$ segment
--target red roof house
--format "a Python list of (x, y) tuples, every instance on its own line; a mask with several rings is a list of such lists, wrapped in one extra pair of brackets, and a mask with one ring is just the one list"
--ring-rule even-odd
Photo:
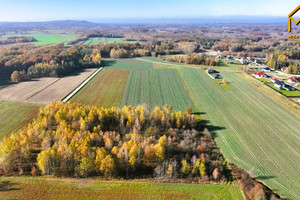
[(275, 82), (279, 80), (277, 78), (273, 78), (272, 77), (271, 82), (275, 83)]
[(256, 78), (263, 78), (268, 77), (266, 76), (268, 75), (263, 72), (253, 72), (252, 75), (253, 76)]
[(293, 76), (289, 78), (288, 81), (288, 82), (293, 83), (300, 82), (300, 77)]

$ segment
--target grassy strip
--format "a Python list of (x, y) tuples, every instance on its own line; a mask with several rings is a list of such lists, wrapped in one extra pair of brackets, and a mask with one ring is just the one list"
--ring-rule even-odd
[(223, 79), (214, 79), (214, 83), (215, 81), (219, 87), (224, 90), (232, 90), (232, 88), (230, 84), (228, 83), (227, 82), (225, 86), (223, 83)]
[(289, 91), (284, 89), (283, 90), (279, 90), (278, 88), (274, 86), (274, 83), (267, 83), (266, 85), (270, 86), (272, 88), (278, 92), (286, 96), (287, 97), (300, 97), (300, 92), (297, 90), (293, 91)]
[(61, 100), (64, 102), (67, 102), (68, 101), (79, 91), (92, 79), (104, 68), (102, 67), (101, 67), (94, 72), (85, 80), (76, 88), (73, 91)]
[(152, 183), (146, 180), (143, 182), (141, 180), (135, 181), (104, 181), (92, 179), (55, 179), (43, 178), (21, 177), (6, 177), (1, 180), (0, 185), (2, 185), (5, 192), (0, 192), (0, 199), (44, 199), (42, 200), (58, 199), (62, 200), (67, 199), (145, 199), (152, 199), (156, 200), (165, 199), (213, 199), (237, 199), (235, 200), (244, 199), (242, 193), (237, 185), (233, 184), (193, 184), (171, 183)]
[(98, 45), (102, 44), (119, 43), (135, 43), (138, 41), (126, 41), (121, 38), (113, 38), (97, 37), (93, 37), (89, 38), (85, 41), (82, 43), (85, 45)]
[(269, 79), (265, 78), (259, 78), (259, 80), (260, 80), (264, 83), (266, 83), (270, 80)]
[[(177, 70), (178, 75), (182, 83), (190, 98), (193, 103), (194, 106), (196, 110), (195, 114), (196, 113), (197, 113), (201, 112), (199, 108), (197, 107), (197, 103), (196, 105), (194, 98), (193, 100), (193, 95), (190, 94), (190, 91), (189, 91), (187, 86), (181, 75), (179, 71)], [(196, 119), (203, 120), (204, 120), (204, 117), (200, 114), (196, 114), (195, 117), (196, 115)]]

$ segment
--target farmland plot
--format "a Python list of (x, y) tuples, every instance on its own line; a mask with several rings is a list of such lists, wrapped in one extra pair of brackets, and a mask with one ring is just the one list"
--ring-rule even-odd
[(206, 113), (204, 116), (212, 125), (217, 126), (213, 131), (215, 135), (217, 143), (225, 157), (242, 168), (246, 170), (254, 169), (257, 177), (280, 194), (289, 198), (300, 199), (300, 119), (270, 99), (233, 73), (224, 73), (222, 74), (231, 85), (233, 90), (223, 90), (216, 85), (202, 70), (190, 69), (181, 69), (180, 73), (198, 109)]
[(134, 69), (136, 70), (131, 70), (123, 97), (121, 105), (129, 105), (136, 106), (140, 104), (147, 104), (150, 106), (154, 106), (156, 105), (156, 101), (155, 86), (153, 70), (151, 69), (146, 70), (142, 69)]
[(11, 133), (12, 132), (19, 130), (21, 128), (30, 121), (38, 114), (40, 106), (38, 105), (22, 103), (0, 101), (0, 138)]
[(125, 87), (129, 71), (130, 70), (122, 69), (105, 69), (95, 77), (82, 89), (70, 100), (74, 102), (78, 102), (89, 105), (94, 105), (106, 107), (119, 107)]
[(191, 106), (194, 110), (194, 106), (179, 77), (176, 69), (158, 70), (154, 70), (150, 67), (148, 70), (144, 69), (136, 69), (131, 71), (128, 82), (127, 83), (122, 102), (122, 105), (131, 105), (146, 104), (152, 107), (166, 105), (164, 104), (172, 105), (174, 110), (179, 111), (184, 111), (187, 106)]
[(129, 70), (136, 69), (146, 69), (146, 70), (150, 68), (152, 69), (152, 63), (150, 62), (146, 62), (141, 60), (129, 58), (130, 59), (120, 59), (111, 61), (107, 61), (111, 63), (107, 67), (111, 69), (131, 69)]
[(34, 32), (30, 34), (17, 34), (7, 35), (0, 37), (0, 39), (4, 39), (8, 37), (34, 37), (37, 41), (35, 42), (31, 42), (35, 45), (47, 45), (63, 42), (66, 44), (68, 41), (76, 39), (77, 35), (73, 34), (47, 34), (38, 32)]
[(40, 104), (47, 104), (51, 102), (58, 101), (62, 99), (70, 93), (75, 88), (97, 69), (86, 69), (82, 72), (61, 78), (44, 77), (31, 80), (8, 86), (0, 90), (0, 100), (11, 101), (24, 102)]
[(155, 70), (155, 79), (156, 93), (157, 99), (156, 103), (161, 106), (165, 105), (163, 104), (168, 104), (173, 106), (175, 110), (179, 110), (184, 111), (184, 110), (187, 106), (191, 106), (195, 112), (194, 104), (193, 106), (193, 104), (181, 81), (179, 76), (177, 70), (173, 69), (164, 69), (162, 70)]
[(85, 41), (78, 42), (77, 44), (80, 45), (98, 45), (103, 44), (120, 43), (135, 43), (138, 41), (126, 41), (121, 38), (113, 38), (97, 37), (92, 37), (90, 38), (89, 38)]

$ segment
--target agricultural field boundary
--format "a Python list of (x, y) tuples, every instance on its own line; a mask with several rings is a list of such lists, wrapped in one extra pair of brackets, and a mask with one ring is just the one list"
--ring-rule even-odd
[[(259, 173), (259, 177), (272, 177), (267, 179), (261, 178), (260, 182), (274, 189), (279, 190), (282, 195), (292, 198), (298, 199), (299, 194), (295, 185), (293, 185), (293, 180), (287, 176), (289, 171), (294, 171), (296, 170), (295, 174), (298, 174), (296, 167), (287, 162), (285, 165), (280, 165), (275, 161), (281, 156), (271, 156), (271, 152), (277, 152), (276, 148), (267, 144), (266, 148), (260, 149), (259, 153), (267, 156), (269, 161), (274, 168), (268, 167), (264, 164), (264, 160), (259, 160), (254, 151), (250, 147), (247, 138), (254, 142), (253, 145), (260, 146), (261, 142), (267, 139), (269, 135), (256, 135), (259, 137), (259, 141), (256, 141), (253, 135), (249, 135), (245, 138), (243, 135), (239, 135), (239, 131), (234, 126), (235, 119), (234, 121), (226, 119), (227, 116), (218, 108), (220, 107), (215, 107), (214, 109), (224, 121), (225, 125), (234, 132), (235, 139), (241, 146), (240, 148), (244, 149), (244, 151), (248, 153), (251, 158), (248, 160), (242, 157), (241, 158), (233, 148), (232, 144), (229, 144), (227, 140), (230, 139), (225, 137), (225, 134), (218, 134), (219, 140), (221, 140), (226, 147), (223, 146), (222, 150), (229, 153), (228, 160), (234, 160), (241, 165), (247, 170), (253, 169), (253, 162), (259, 164), (254, 169)], [(271, 135), (276, 138), (273, 140), (279, 140), (283, 146), (287, 146), (286, 150), (290, 152), (292, 156), (298, 157), (297, 146), (289, 144), (289, 140), (286, 140), (281, 137), (280, 133), (275, 133)], [(258, 106), (262, 106), (263, 109), (268, 109), (269, 107), (263, 104), (261, 105), (257, 102), (252, 99), (256, 99), (255, 94), (250, 94), (252, 101), (248, 103), (245, 108), (250, 115), (255, 115), (255, 112), (251, 109)], [(240, 73), (233, 73), (227, 72), (226, 77), (230, 77), (229, 81), (238, 81), (238, 76), (240, 76)], [(253, 89), (257, 89), (257, 92), (262, 94), (265, 98), (269, 98), (275, 100), (274, 103), (279, 103), (277, 104), (281, 105), (285, 102), (280, 103), (270, 96), (265, 94), (261, 89), (254, 86)], [(232, 90), (238, 90), (243, 96), (243, 97), (247, 96), (247, 93), (237, 85)], [(200, 74), (205, 78), (203, 71), (200, 73), (201, 69), (191, 66), (184, 66), (186, 69), (191, 68), (198, 69)], [(278, 112), (283, 115), (283, 111), (279, 109), (280, 110), (275, 110), (268, 110), (272, 112), (268, 116), (272, 115)], [(264, 130), (270, 132), (272, 128), (270, 124), (265, 124)], [(233, 94), (239, 105), (243, 103), (236, 94)], [(215, 121), (214, 118), (210, 118), (212, 124), (217, 124), (218, 120)], [(157, 63), (157, 61), (153, 61), (145, 59), (138, 59), (148, 62)], [(279, 181), (274, 175), (279, 176), (285, 180), (283, 181)], [(267, 91), (274, 93), (274, 91), (266, 86), (265, 85)], [(287, 120), (292, 120), (292, 122), (297, 123), (297, 119), (290, 118)], [(250, 127), (254, 133), (258, 128), (256, 127)], [(229, 96), (227, 91), (223, 95), (223, 97)], [(293, 129), (289, 128), (284, 128), (285, 132)], [(287, 173), (281, 168), (286, 166)], [(251, 88), (254, 84), (248, 83)], [(298, 134), (293, 136), (294, 137), (299, 138)], [(278, 172), (273, 173), (275, 168)], [(278, 128), (279, 128), (279, 125), (273, 124)], [(225, 74), (225, 69), (221, 71)], [(257, 80), (256, 80), (259, 84), (263, 84)], [(237, 122), (241, 123), (241, 120), (237, 120)], [(290, 138), (290, 135), (286, 135), (286, 137)], [(166, 65), (171, 65), (173, 64), (167, 63)], [(235, 79), (234, 75), (238, 75)], [(214, 100), (210, 98), (211, 102)], [(245, 83), (249, 82), (248, 79)], [(205, 95), (209, 97), (209, 94)], [(288, 108), (286, 111), (290, 111)], [(246, 78), (239, 77), (243, 79)], [(177, 70), (181, 72), (181, 70)], [(286, 108), (286, 106), (282, 107)], [(269, 153), (267, 149), (270, 151)], [(246, 99), (248, 101), (250, 100)]]
[(97, 70), (89, 77), (81, 84), (72, 92), (66, 97), (61, 101), (66, 102), (68, 101), (80, 90), (93, 78), (104, 68), (102, 67), (101, 67)]
[(76, 94), (72, 97), (70, 101), (75, 102), (81, 103), (87, 105), (95, 105), (103, 107), (119, 107), (121, 102), (128, 77), (130, 70), (124, 69), (105, 69), (96, 76), (83, 88)]
[[(197, 65), (183, 64), (184, 63), (179, 64), (174, 62), (172, 63), (165, 61), (162, 60), (156, 61), (140, 58), (134, 58), (137, 60), (158, 64), (173, 66), (175, 66), (183, 68), (187, 68), (202, 69), (209, 66), (201, 65), (195, 66)], [(220, 71), (225, 72), (243, 72), (243, 71), (235, 69), (222, 69), (225, 68), (227, 67), (217, 66), (214, 66), (212, 67)], [(228, 67), (226, 68), (230, 68), (230, 66), (226, 66)]]
[[(153, 61), (141, 58), (136, 58), (134, 59), (142, 61), (147, 62), (159, 64), (162, 64), (174, 66), (174, 65), (177, 66), (183, 67), (184, 65), (175, 64), (171, 63), (163, 62)], [(194, 67), (192, 68), (196, 68), (198, 67)]]

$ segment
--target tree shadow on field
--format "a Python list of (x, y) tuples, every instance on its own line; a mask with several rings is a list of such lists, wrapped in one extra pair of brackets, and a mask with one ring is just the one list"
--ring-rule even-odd
[(0, 77), (0, 89), (7, 86), (16, 84), (17, 83), (13, 82), (9, 79), (5, 77), (5, 78)]
[(225, 127), (212, 125), (209, 120), (204, 120), (205, 124), (206, 124), (205, 127), (209, 130), (212, 135), (213, 139), (214, 138), (218, 137), (218, 133), (217, 135), (216, 131), (223, 130), (225, 129)]
[(205, 112), (194, 112), (191, 114), (198, 115), (203, 115), (207, 113)]
[(105, 68), (105, 67), (109, 67), (115, 64), (116, 62), (116, 60), (102, 60), (101, 62), (101, 66)]
[(261, 180), (265, 180), (272, 179), (276, 178), (276, 176), (257, 176), (256, 178)]
[(17, 183), (14, 183), (10, 181), (1, 181), (0, 184), (0, 192), (11, 191), (20, 190), (20, 188), (12, 187), (18, 185)]
[[(213, 138), (214, 138), (218, 137), (218, 133), (217, 135), (216, 131), (223, 130), (226, 128), (222, 126), (215, 126), (211, 124), (206, 123), (206, 126), (205, 126), (210, 132)], [(206, 122), (208, 121), (206, 120), (205, 120)]]

